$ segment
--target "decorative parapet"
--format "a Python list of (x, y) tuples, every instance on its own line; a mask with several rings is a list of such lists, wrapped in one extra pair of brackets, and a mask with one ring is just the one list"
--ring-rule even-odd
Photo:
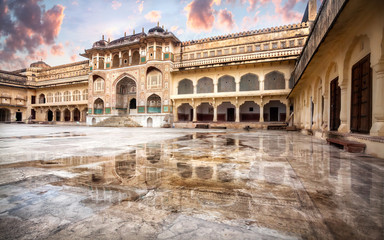
[(36, 82), (32, 82), (28, 83), (32, 86), (39, 87), (45, 87), (54, 85), (71, 84), (79, 82), (88, 82), (88, 75), (81, 75), (83, 76), (78, 76), (66, 78), (50, 80), (40, 81)]
[(296, 66), (293, 72), (291, 77), (296, 85), (297, 82), (301, 77), (307, 66), (316, 52), (320, 44), (326, 36), (329, 30), (332, 26), (336, 19), (338, 15), (348, 1), (349, 0), (334, 0), (332, 1), (324, 1), (319, 10), (319, 12), (316, 18), (311, 31), (303, 48), (303, 50), (299, 58)]
[(4, 71), (0, 71), (0, 82), (4, 83), (20, 85), (25, 85), (27, 84), (27, 80), (26, 77), (21, 75), (8, 72)]
[(219, 64), (239, 62), (255, 60), (264, 59), (271, 59), (276, 58), (293, 56), (297, 56), (301, 53), (302, 47), (296, 47), (298, 48), (283, 49), (279, 50), (267, 51), (252, 53), (241, 54), (228, 56), (208, 58), (196, 60), (184, 61), (180, 63), (174, 63), (173, 70), (181, 68), (196, 67), (207, 65)]
[(182, 42), (182, 46), (192, 45), (193, 44), (204, 43), (214, 41), (227, 39), (241, 37), (254, 35), (259, 34), (271, 33), (289, 30), (297, 29), (301, 28), (308, 27), (308, 23), (306, 22), (302, 22), (302, 23), (286, 25), (282, 26), (268, 28), (256, 30), (247, 31), (218, 36), (215, 36), (207, 38), (196, 40), (191, 40)]

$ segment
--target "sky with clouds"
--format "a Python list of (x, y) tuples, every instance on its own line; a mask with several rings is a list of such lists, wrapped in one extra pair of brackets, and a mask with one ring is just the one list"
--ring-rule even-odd
[(102, 35), (113, 40), (123, 36), (125, 32), (132, 34), (133, 30), (140, 33), (143, 26), (146, 32), (159, 21), (168, 31), (172, 31), (181, 41), (193, 40), (230, 33), (284, 25), (300, 22), (308, 0), (94, 0), (90, 1), (82, 0), (0, 0), (0, 70), (14, 70), (27, 67), (31, 63), (41, 59), (52, 66), (84, 60), (79, 54), (92, 46), (93, 42), (100, 40)]

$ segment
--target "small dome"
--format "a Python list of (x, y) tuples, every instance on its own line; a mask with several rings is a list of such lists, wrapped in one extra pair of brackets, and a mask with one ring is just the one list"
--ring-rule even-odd
[(33, 63), (29, 66), (31, 67), (42, 68), (44, 69), (45, 68), (50, 68), (50, 66), (44, 62), (42, 61), (38, 61)]
[(104, 47), (108, 45), (108, 42), (104, 40), (100, 40), (98, 41), (93, 44), (93, 48), (96, 47)]
[(154, 27), (150, 29), (149, 29), (148, 33), (160, 32), (164, 32), (165, 30), (159, 26), (155, 26), (157, 27)]

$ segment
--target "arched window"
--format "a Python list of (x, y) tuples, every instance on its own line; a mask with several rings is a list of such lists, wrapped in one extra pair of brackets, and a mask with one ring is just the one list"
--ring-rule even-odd
[(123, 52), (122, 59), (122, 66), (128, 66), (129, 64), (129, 56), (127, 52), (125, 52), (124, 54)]
[(213, 81), (212, 79), (207, 77), (202, 77), (204, 78), (199, 79), (197, 85), (197, 93), (213, 93), (214, 91), (214, 86)]
[(67, 91), (65, 91), (63, 97), (64, 97), (64, 101), (66, 102), (71, 101), (71, 92)]
[(62, 94), (60, 92), (56, 92), (55, 95), (55, 102), (61, 102), (62, 100)]
[(104, 101), (101, 99), (99, 98), (95, 100), (94, 105), (94, 114), (103, 114), (104, 110)]
[(191, 80), (187, 79), (184, 79), (180, 81), (178, 85), (178, 94), (193, 94), (193, 84)]
[(161, 100), (160, 96), (156, 95), (157, 94), (152, 94), (152, 95), (148, 97), (147, 102), (147, 112), (150, 113), (161, 113)]
[(46, 102), (45, 95), (44, 94), (40, 94), (39, 99), (39, 103), (41, 104)]
[(162, 86), (162, 75), (160, 71), (156, 69), (152, 69), (154, 70), (150, 70), (147, 74), (147, 89), (154, 89), (161, 88)]
[(80, 101), (81, 99), (81, 95), (79, 90), (75, 90), (73, 93), (73, 101)]
[(132, 55), (132, 65), (138, 65), (140, 62), (140, 55), (138, 51), (134, 51)]
[(236, 91), (236, 87), (235, 78), (231, 76), (227, 75), (220, 77), (218, 81), (218, 92), (232, 92)]
[(47, 103), (52, 103), (53, 101), (53, 94), (52, 93), (48, 93), (47, 96)]
[(267, 90), (285, 89), (285, 82), (284, 75), (281, 73), (277, 71), (274, 71), (269, 73), (265, 76), (264, 85), (264, 89)]
[(259, 80), (257, 75), (250, 73), (249, 73), (242, 76), (240, 82), (240, 91), (252, 91), (259, 90)]
[(112, 68), (113, 67), (114, 68), (118, 68), (120, 64), (119, 54), (115, 54), (113, 58)]
[(104, 91), (104, 79), (103, 79), (99, 77), (100, 78), (97, 78), (94, 82), (94, 91), (96, 92), (100, 92)]
[(104, 69), (104, 58), (99, 58), (99, 69)]
[(88, 100), (88, 89), (85, 89), (84, 91), (83, 89), (82, 96), (83, 94), (82, 99), (84, 100)]

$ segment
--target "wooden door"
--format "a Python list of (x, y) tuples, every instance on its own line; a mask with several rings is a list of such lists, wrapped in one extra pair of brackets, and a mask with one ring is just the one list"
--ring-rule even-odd
[(371, 101), (372, 97), (372, 71), (370, 67), (370, 55), (368, 55), (361, 60), (352, 67), (352, 81), (351, 104), (351, 131), (354, 132), (365, 133), (369, 133), (372, 123), (371, 119), (372, 107)]
[(330, 129), (331, 131), (335, 131), (339, 128), (340, 124), (340, 119), (341, 99), (341, 89), (338, 85), (338, 78), (335, 79), (330, 82)]

